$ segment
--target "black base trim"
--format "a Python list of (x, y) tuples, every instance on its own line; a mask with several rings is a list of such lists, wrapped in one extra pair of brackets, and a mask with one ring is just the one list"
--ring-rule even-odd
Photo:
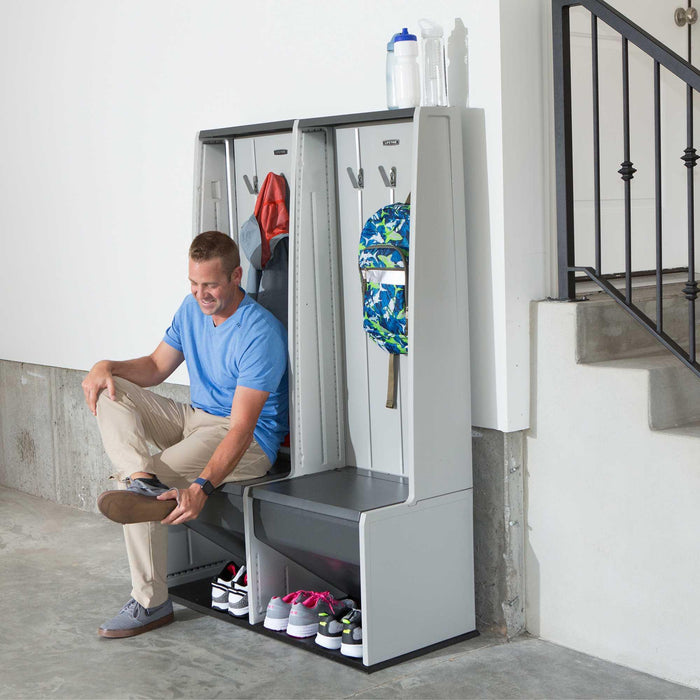
[(211, 607), (211, 579), (207, 578), (171, 587), (169, 591), (171, 599), (175, 602), (201, 613), (294, 646), (352, 668), (368, 673), (372, 673), (466, 640), (479, 636), (479, 632), (476, 630), (370, 666), (365, 666), (361, 659), (345, 656), (338, 650), (327, 649), (315, 643), (315, 636), (303, 639), (293, 638), (285, 633), (266, 629), (261, 622), (252, 626), (246, 617), (237, 618)]

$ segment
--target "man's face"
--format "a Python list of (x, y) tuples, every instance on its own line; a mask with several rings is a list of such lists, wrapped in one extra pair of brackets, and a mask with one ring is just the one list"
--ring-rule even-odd
[(197, 301), (202, 312), (209, 316), (215, 317), (214, 320), (228, 318), (235, 311), (238, 288), (241, 280), (242, 270), (240, 266), (235, 269), (229, 279), (222, 266), (222, 262), (219, 257), (204, 261), (197, 261), (189, 260), (189, 278), (191, 286), (191, 292)]

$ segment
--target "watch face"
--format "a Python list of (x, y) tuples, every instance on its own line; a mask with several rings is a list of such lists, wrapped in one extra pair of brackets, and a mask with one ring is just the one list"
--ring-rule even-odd
[(195, 483), (199, 484), (202, 489), (207, 496), (215, 491), (215, 487), (207, 480), (201, 478), (195, 479)]

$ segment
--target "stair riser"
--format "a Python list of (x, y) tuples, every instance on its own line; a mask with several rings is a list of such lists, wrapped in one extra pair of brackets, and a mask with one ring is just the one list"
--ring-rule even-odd
[[(580, 363), (589, 363), (628, 357), (634, 357), (660, 351), (662, 347), (652, 334), (614, 301), (610, 299), (608, 303), (594, 302), (579, 302), (577, 312), (577, 349), (576, 360)], [(683, 347), (687, 346), (689, 331), (689, 321), (688, 302), (682, 297), (674, 297), (664, 302), (664, 331), (679, 344)], [(638, 304), (642, 311), (652, 319), (656, 314), (656, 304), (654, 298)], [(700, 325), (696, 324), (696, 335), (700, 340)]]
[(700, 421), (700, 381), (690, 370), (679, 364), (678, 366), (652, 370), (649, 374), (649, 422), (650, 428), (657, 430), (673, 428)]

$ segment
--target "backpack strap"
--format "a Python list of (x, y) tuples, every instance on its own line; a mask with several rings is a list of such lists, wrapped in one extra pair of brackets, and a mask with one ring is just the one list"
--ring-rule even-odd
[(392, 409), (396, 407), (397, 383), (397, 378), (399, 370), (399, 355), (395, 354), (389, 353), (388, 377), (387, 392), (386, 407)]

